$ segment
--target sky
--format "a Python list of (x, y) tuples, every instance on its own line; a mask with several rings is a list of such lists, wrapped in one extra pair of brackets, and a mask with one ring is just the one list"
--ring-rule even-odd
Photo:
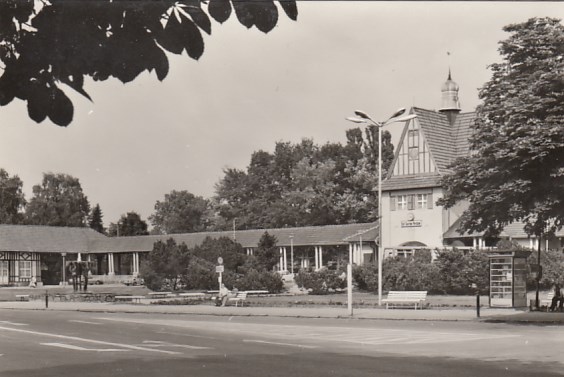
[[(86, 81), (85, 87), (93, 102), (67, 90), (75, 105), (74, 121), (67, 127), (59, 127), (47, 120), (38, 124), (28, 118), (26, 104), (18, 99), (0, 109), (0, 167), (23, 180), (26, 199), (31, 199), (33, 185), (39, 184), (45, 172), (70, 174), (78, 179), (92, 206), (100, 204), (105, 227), (125, 213), (135, 210), (145, 221), (154, 211), (154, 204), (173, 190), (185, 190), (206, 198), (212, 197), (225, 168), (247, 169), (253, 151), (263, 150), (272, 152), (277, 141), (297, 143), (304, 138), (313, 139), (315, 143), (346, 142), (345, 130), (358, 126), (344, 120), (356, 110), (363, 110), (375, 119), (385, 120), (400, 107), (440, 108), (440, 89), (451, 69), (453, 80), (459, 84), (462, 112), (473, 111), (479, 103), (478, 90), (491, 76), (488, 65), (500, 61), (498, 42), (509, 37), (502, 29), (504, 25), (523, 22), (532, 17), (564, 17), (564, 2), (444, 2), (316, 1), (298, 3), (298, 21), (290, 21), (282, 11), (277, 27), (268, 34), (241, 26), (233, 15), (224, 25), (212, 21), (212, 36), (204, 35), (205, 52), (197, 62), (184, 55), (169, 55), (170, 71), (162, 83), (154, 73), (144, 73), (133, 82), (125, 85), (114, 79), (103, 82)], [(394, 140), (397, 144), (398, 129), (390, 125)]]

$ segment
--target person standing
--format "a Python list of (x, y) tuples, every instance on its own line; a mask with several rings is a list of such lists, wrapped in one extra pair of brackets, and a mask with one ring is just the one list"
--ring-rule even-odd
[(551, 302), (550, 311), (554, 311), (556, 308), (557, 304), (559, 304), (558, 307), (561, 312), (563, 310), (564, 302), (564, 297), (560, 286), (558, 283), (554, 285), (554, 295)]

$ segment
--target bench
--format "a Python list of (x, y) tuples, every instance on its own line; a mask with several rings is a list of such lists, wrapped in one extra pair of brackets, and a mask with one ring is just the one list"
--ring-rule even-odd
[[(539, 299), (539, 305), (541, 308), (545, 306), (546, 306), (546, 309), (547, 313), (550, 309), (551, 304), (552, 306), (552, 300), (554, 297), (554, 291), (550, 291), (545, 298), (541, 299)], [(556, 307), (555, 310), (557, 309)]]
[(207, 295), (204, 293), (199, 293), (195, 292), (191, 293), (187, 292), (188, 293), (181, 293), (177, 296), (188, 298), (191, 298), (200, 299), (205, 297)]
[(247, 296), (247, 292), (238, 292), (235, 297), (228, 297), (226, 304), (230, 303), (231, 302), (235, 302), (235, 306), (237, 307), (239, 302), (241, 302), (242, 307), (245, 300), (246, 301)]
[(427, 291), (389, 291), (387, 298), (382, 300), (382, 302), (386, 303), (386, 310), (391, 306), (395, 307), (396, 306), (414, 305), (414, 309), (417, 310), (417, 308), (422, 309), (423, 304), (426, 299)]
[(166, 298), (171, 296), (172, 294), (172, 292), (151, 292), (147, 295), (151, 298), (157, 299), (162, 298)]
[(265, 290), (251, 290), (247, 291), (244, 291), (248, 294), (246, 295), (254, 295), (258, 296), (265, 295), (269, 294), (269, 291)]
[(28, 294), (20, 294), (15, 296), (18, 301), (29, 301), (30, 297), (30, 295)]
[(143, 299), (146, 297), (142, 296), (126, 295), (124, 296), (116, 296), (113, 298), (117, 301), (130, 301), (138, 303), (141, 303), (141, 299)]

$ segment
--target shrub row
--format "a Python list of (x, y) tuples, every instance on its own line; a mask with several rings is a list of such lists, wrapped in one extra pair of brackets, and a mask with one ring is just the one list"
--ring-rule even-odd
[[(432, 294), (446, 294), (465, 295), (478, 293), (486, 295), (489, 291), (489, 259), (486, 253), (478, 251), (465, 251), (455, 249), (440, 251), (433, 262), (430, 250), (420, 250), (414, 256), (389, 258), (384, 260), (382, 282), (384, 291), (397, 290), (426, 290)], [(312, 294), (325, 294), (346, 288), (346, 275), (343, 269), (335, 271), (325, 269), (318, 271), (301, 270), (294, 279), (298, 285), (306, 289)], [(540, 289), (548, 289), (557, 282), (564, 286), (564, 253), (559, 250), (547, 250), (541, 252), (541, 263), (543, 272), (540, 282)], [(378, 291), (378, 270), (375, 264), (353, 267), (353, 281), (357, 288), (364, 291)], [(532, 251), (527, 260), (528, 265), (537, 264), (537, 253)], [(527, 281), (527, 287), (532, 290), (537, 286), (533, 276), (529, 275)]]

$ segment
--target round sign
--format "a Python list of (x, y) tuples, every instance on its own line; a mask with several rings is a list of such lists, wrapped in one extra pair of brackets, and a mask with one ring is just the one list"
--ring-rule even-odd
[(221, 264), (219, 265), (223, 264), (223, 259), (220, 255), (220, 257), (218, 257), (217, 262), (218, 260), (218, 264)]

